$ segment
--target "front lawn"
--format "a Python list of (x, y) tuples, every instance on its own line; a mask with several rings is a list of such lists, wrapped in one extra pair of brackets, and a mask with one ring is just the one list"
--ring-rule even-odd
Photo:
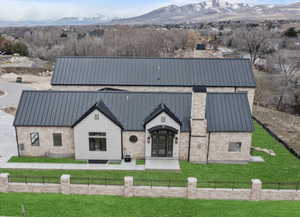
[(275, 158), (267, 154), (259, 152), (253, 152), (252, 155), (258, 156), (262, 156), (266, 162), (262, 163), (251, 163), (244, 165), (222, 164), (216, 164), (200, 165), (194, 164), (184, 161), (180, 163), (181, 167), (181, 171), (177, 172), (161, 171), (74, 171), (52, 170), (24, 170), (0, 169), (0, 172), (8, 172), (13, 175), (22, 175), (37, 176), (41, 175), (46, 176), (60, 176), (63, 174), (71, 174), (72, 176), (83, 177), (109, 177), (119, 179), (125, 176), (133, 176), (137, 179), (176, 179), (180, 180), (185, 179), (188, 177), (197, 177), (201, 186), (201, 182), (210, 181), (225, 181), (248, 182), (253, 178), (258, 178), (263, 181), (274, 182), (278, 181), (283, 182), (296, 182), (300, 181), (300, 160), (295, 157), (291, 154), (280, 144), (267, 133), (262, 127), (255, 123), (255, 132), (253, 135), (253, 145), (255, 146), (273, 149), (277, 155)]
[[(299, 201), (263, 201), (259, 202), (249, 201), (239, 201), (193, 200), (170, 198), (127, 198), (111, 196), (96, 196), (49, 194), (31, 194), (9, 193), (7, 194), (0, 194), (0, 216), (9, 216), (54, 217), (134, 217), (226, 217), (288, 217), (298, 217), (300, 212)], [(25, 212), (20, 211), (25, 209)]]
[(82, 164), (87, 163), (86, 161), (78, 160), (76, 160), (72, 158), (58, 158), (40, 157), (13, 157), (7, 162), (16, 163), (69, 163), (78, 164), (76, 163)]

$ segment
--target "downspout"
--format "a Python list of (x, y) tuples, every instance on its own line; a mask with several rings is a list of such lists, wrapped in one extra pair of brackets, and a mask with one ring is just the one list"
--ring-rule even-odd
[(125, 158), (124, 157), (123, 150), (123, 129), (121, 129), (121, 159)]
[(15, 132), (17, 145), (18, 157), (20, 157), (20, 150), (18, 138), (17, 132), (17, 128), (15, 126)]
[(210, 144), (210, 133), (208, 133), (208, 141), (207, 154), (207, 163), (208, 165), (209, 158)]
[(189, 136), (188, 149), (188, 161), (190, 161), (190, 156), (191, 142), (191, 122), (190, 125), (190, 129)]

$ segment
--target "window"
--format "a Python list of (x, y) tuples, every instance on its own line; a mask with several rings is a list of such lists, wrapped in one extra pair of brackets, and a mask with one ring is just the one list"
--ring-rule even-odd
[(136, 143), (138, 140), (137, 136), (133, 135), (132, 134), (129, 138), (130, 142), (132, 143)]
[(62, 134), (60, 133), (54, 133), (53, 136), (53, 145), (56, 146), (62, 146)]
[(30, 133), (31, 145), (34, 146), (39, 146), (40, 145), (39, 138), (39, 133), (33, 132), (35, 133)]
[(89, 135), (89, 150), (92, 151), (105, 151), (107, 150), (106, 137), (106, 133), (98, 132), (90, 132)]
[(99, 120), (99, 114), (95, 114), (94, 116), (94, 120)]
[(239, 142), (230, 142), (229, 145), (228, 151), (231, 152), (241, 152), (241, 143)]

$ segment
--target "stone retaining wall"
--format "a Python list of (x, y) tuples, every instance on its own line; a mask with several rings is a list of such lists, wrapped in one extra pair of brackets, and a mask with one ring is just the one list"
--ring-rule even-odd
[(252, 179), (252, 185), (250, 189), (229, 189), (221, 188), (217, 189), (211, 188), (198, 188), (197, 178), (189, 177), (187, 181), (187, 187), (174, 187), (152, 186), (134, 186), (134, 181), (133, 177), (124, 177), (124, 185), (98, 185), (76, 184), (71, 184), (71, 175), (65, 175), (61, 176), (60, 184), (51, 184), (47, 183), (43, 184), (39, 183), (17, 183), (9, 182), (9, 174), (4, 173), (0, 175), (0, 192), (13, 192), (46, 193), (78, 194), (87, 195), (114, 195), (128, 197), (173, 197), (193, 199), (208, 199), (231, 200), (252, 200), (256, 201), (261, 200), (300, 200), (300, 190), (268, 190), (262, 189), (262, 182), (257, 179)]

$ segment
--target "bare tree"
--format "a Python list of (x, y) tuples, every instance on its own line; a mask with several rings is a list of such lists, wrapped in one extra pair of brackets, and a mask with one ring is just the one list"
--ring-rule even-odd
[(239, 30), (236, 31), (233, 38), (233, 41), (236, 45), (238, 47), (245, 50), (249, 53), (252, 64), (255, 64), (256, 60), (261, 56), (262, 56), (270, 50), (271, 46), (270, 41), (271, 37), (271, 33), (261, 28), (255, 27), (257, 28), (243, 28)]
[(282, 107), (284, 103), (284, 98), (286, 97), (288, 90), (289, 90), (293, 91), (297, 89), (297, 86), (299, 78), (298, 74), (300, 69), (300, 62), (296, 60), (291, 58), (287, 58), (287, 57), (280, 53), (277, 53), (271, 56), (271, 60), (273, 63), (273, 70), (279, 72), (282, 76), (281, 89), (278, 102), (277, 105), (277, 109), (282, 109)]

